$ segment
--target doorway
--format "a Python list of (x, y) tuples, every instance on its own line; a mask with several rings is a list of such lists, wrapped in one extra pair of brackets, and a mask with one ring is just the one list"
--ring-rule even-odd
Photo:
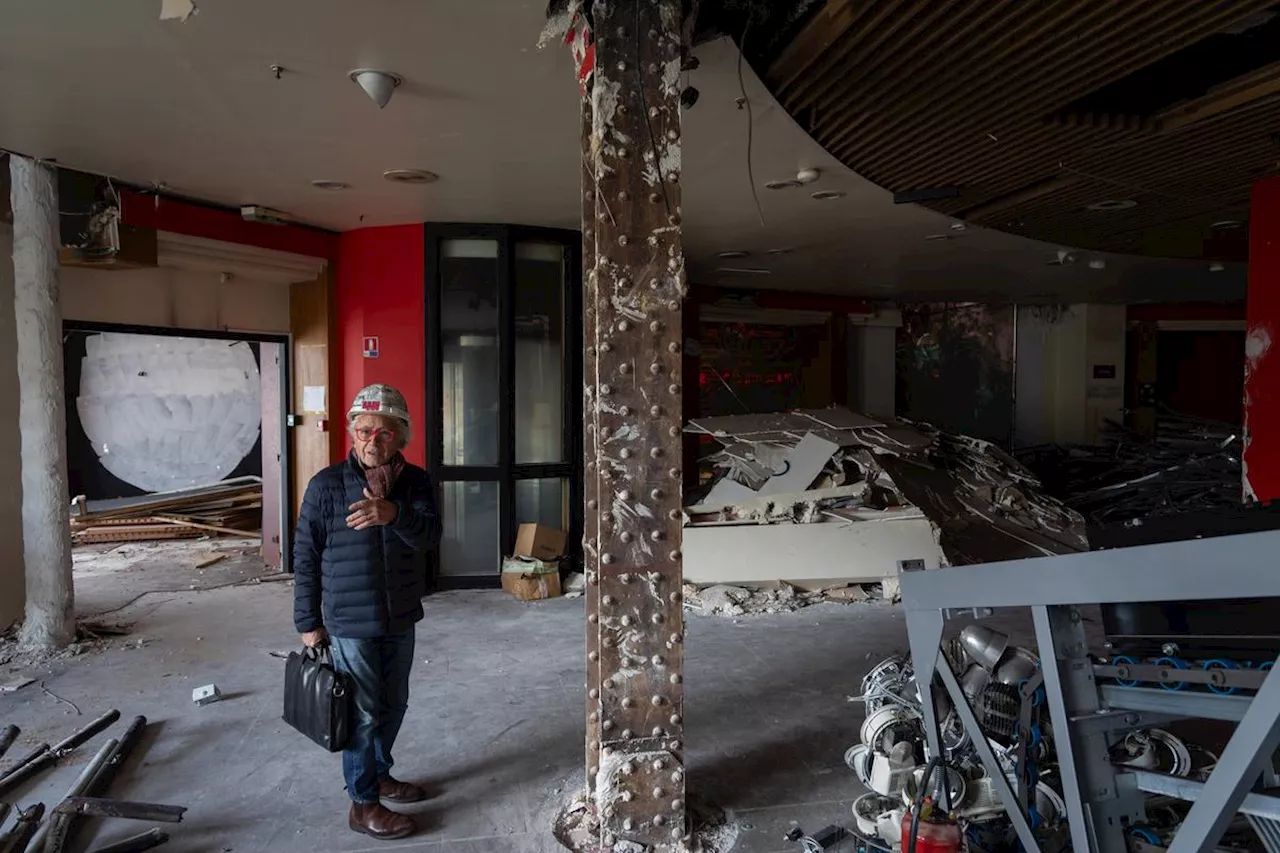
[(439, 588), (497, 587), (503, 558), (511, 550), (518, 525), (533, 522), (568, 531), (570, 543), (581, 537), (581, 366), (580, 235), (574, 231), (506, 226), (427, 226), (425, 235), (427, 398), (430, 411), (428, 465), (441, 493), (439, 504), (444, 530), (436, 576)]

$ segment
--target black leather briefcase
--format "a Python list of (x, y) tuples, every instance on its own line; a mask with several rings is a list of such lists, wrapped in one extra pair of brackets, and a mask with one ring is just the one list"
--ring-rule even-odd
[(292, 652), (287, 659), (284, 690), (283, 717), (285, 722), (320, 746), (331, 752), (341, 751), (346, 745), (350, 729), (353, 705), (353, 689), (348, 676), (334, 669), (328, 647), (319, 650), (305, 648), (300, 652)]

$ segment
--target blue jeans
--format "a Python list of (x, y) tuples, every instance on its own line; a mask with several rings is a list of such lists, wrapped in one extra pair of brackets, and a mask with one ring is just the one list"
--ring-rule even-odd
[(367, 805), (379, 802), (378, 783), (388, 778), (393, 765), (392, 750), (408, 706), (409, 678), (415, 651), (415, 631), (411, 629), (402, 633), (367, 639), (330, 638), (334, 668), (349, 675), (355, 686), (355, 706), (348, 746), (343, 752), (343, 768), (347, 791), (353, 802)]

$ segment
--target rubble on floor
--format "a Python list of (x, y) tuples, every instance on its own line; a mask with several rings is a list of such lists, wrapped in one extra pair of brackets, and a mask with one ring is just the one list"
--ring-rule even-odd
[(75, 544), (92, 544), (192, 538), (213, 535), (253, 538), (260, 536), (262, 509), (262, 483), (261, 478), (250, 476), (227, 480), (211, 485), (171, 492), (149, 494), (138, 497), (88, 501), (84, 496), (75, 497), (71, 510), (71, 534)]
[(792, 612), (823, 603), (856, 603), (879, 599), (895, 599), (896, 590), (889, 590), (888, 597), (882, 584), (836, 584), (809, 590), (784, 581), (769, 588), (750, 588), (736, 585), (720, 584), (703, 587), (693, 584), (685, 584), (682, 590), (684, 609), (704, 615), (741, 616)]
[[(684, 843), (687, 853), (729, 853), (737, 842), (742, 827), (728, 819), (724, 810), (700, 800), (696, 794), (691, 794), (685, 807), (690, 833)], [(600, 824), (595, 805), (587, 794), (583, 793), (564, 806), (553, 819), (552, 834), (565, 849), (591, 853), (600, 849)], [(612, 848), (620, 853), (631, 850), (643, 853), (648, 847), (621, 839)]]
[[(28, 739), (33, 747), (7, 763), (0, 775), (0, 824), (10, 808), (6, 800), (14, 800), (29, 784), (55, 765), (86, 763), (61, 802), (48, 808), (40, 802), (12, 808), (15, 818), (0, 835), (0, 851), (30, 851), (82, 849), (69, 843), (84, 826), (84, 818), (119, 818), (170, 823), (180, 823), (186, 807), (136, 802), (107, 798), (121, 768), (127, 765), (147, 733), (148, 720), (138, 715), (118, 737), (104, 741), (90, 759), (82, 748), (97, 736), (109, 730), (121, 717), (119, 710), (110, 710), (53, 745)], [(18, 742), (22, 730), (9, 724), (0, 736), (0, 759)], [(159, 844), (113, 845), (110, 849), (147, 850)], [(163, 843), (169, 837), (158, 828), (150, 831), (145, 838)], [(71, 706), (79, 717), (81, 710), (65, 700), (60, 700)], [(139, 836), (131, 840), (138, 842), (145, 840)]]
[[(947, 562), (955, 565), (1088, 551), (1083, 517), (1043, 492), (1039, 480), (1017, 460), (987, 441), (943, 433), (923, 424), (864, 415), (838, 408), (772, 414), (703, 418), (690, 421), (686, 432), (713, 437), (723, 447), (708, 459), (718, 475), (708, 491), (685, 509), (688, 528), (736, 525), (776, 525), (839, 522), (856, 527), (875, 521), (928, 519)], [(827, 577), (823, 566), (813, 566), (806, 577)], [(891, 578), (900, 567), (890, 566), (877, 574)], [(924, 569), (935, 567), (920, 553)]]
[(1141, 526), (1147, 519), (1242, 508), (1241, 435), (1233, 425), (1165, 413), (1158, 421), (1156, 439), (1148, 442), (1118, 424), (1108, 422), (1099, 446), (1045, 446), (1026, 449), (1018, 454), (1031, 467), (1043, 473), (1067, 504), (1098, 526)]

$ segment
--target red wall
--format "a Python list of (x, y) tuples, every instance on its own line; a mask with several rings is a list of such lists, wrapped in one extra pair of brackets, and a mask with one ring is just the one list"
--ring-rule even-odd
[[(392, 385), (404, 394), (414, 421), (414, 440), (404, 455), (410, 462), (425, 466), (428, 418), (425, 406), (424, 232), (422, 224), (361, 229), (340, 234), (335, 283), (334, 340), (339, 351), (333, 354), (341, 384), (334, 391), (334, 429), (345, 429), (345, 411), (359, 389), (374, 382)], [(379, 337), (379, 355), (377, 359), (363, 357), (363, 339), (368, 336)], [(349, 450), (349, 438), (337, 460)]]
[(1275, 345), (1280, 336), (1280, 177), (1257, 182), (1253, 188), (1250, 222), (1245, 381), (1244, 456), (1245, 497), (1268, 503), (1280, 496), (1280, 359)]

